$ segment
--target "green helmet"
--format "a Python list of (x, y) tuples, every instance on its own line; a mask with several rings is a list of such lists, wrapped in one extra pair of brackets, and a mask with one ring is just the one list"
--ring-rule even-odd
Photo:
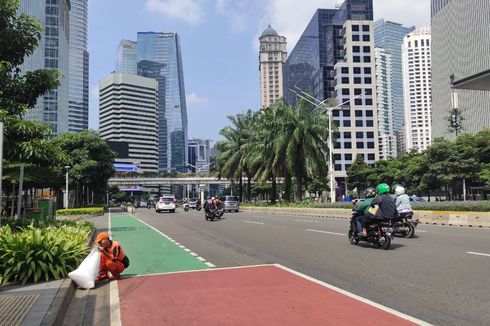
[(381, 183), (376, 187), (376, 191), (378, 195), (383, 195), (381, 194), (389, 193), (390, 189), (389, 185), (385, 183)]

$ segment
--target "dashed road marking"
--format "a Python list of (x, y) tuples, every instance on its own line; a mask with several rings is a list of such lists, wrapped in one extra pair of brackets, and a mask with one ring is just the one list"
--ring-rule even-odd
[(318, 230), (310, 229), (306, 229), (306, 231), (313, 232), (328, 234), (333, 235), (346, 236), (346, 234), (333, 232)]
[(246, 223), (255, 224), (261, 225), (264, 225), (264, 223), (260, 222), (250, 221), (246, 220), (242, 222)]
[(466, 253), (474, 255), (483, 256), (490, 257), (490, 254), (481, 253), (475, 252), (468, 252)]

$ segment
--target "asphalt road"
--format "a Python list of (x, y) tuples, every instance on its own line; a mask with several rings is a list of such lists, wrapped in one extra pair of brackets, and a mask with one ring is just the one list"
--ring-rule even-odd
[(479, 229), (425, 225), (419, 225), (413, 239), (395, 238), (389, 251), (375, 249), (368, 244), (352, 245), (347, 240), (348, 220), (309, 217), (272, 215), (252, 213), (226, 213), (222, 220), (210, 222), (204, 220), (204, 213), (195, 211), (185, 212), (179, 207), (176, 213), (157, 213), (152, 209), (137, 209), (134, 216), (168, 235), (218, 267), (242, 266), (269, 263), (277, 263), (404, 313), (437, 325), (490, 325), (490, 229)]

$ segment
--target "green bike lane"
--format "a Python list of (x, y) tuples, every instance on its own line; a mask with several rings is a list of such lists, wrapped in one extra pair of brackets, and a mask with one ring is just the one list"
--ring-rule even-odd
[(209, 269), (210, 267), (181, 247), (164, 235), (158, 232), (129, 214), (110, 214), (112, 237), (121, 244), (126, 254), (130, 260), (130, 266), (123, 272), (123, 276), (145, 275), (183, 271)]

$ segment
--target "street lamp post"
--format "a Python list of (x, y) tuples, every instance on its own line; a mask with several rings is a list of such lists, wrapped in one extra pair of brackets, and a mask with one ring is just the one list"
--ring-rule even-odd
[[(357, 98), (361, 97), (362, 93), (338, 105), (331, 107), (324, 107), (323, 113), (327, 112), (328, 116), (329, 128), (329, 139), (328, 143), (329, 153), (329, 169), (330, 189), (330, 193), (331, 203), (334, 203), (336, 200), (336, 194), (334, 186), (334, 179), (333, 150), (333, 143), (332, 120), (332, 110), (339, 108)], [(311, 104), (315, 105), (315, 109), (322, 106), (325, 106), (325, 103), (330, 99), (327, 99), (320, 101), (314, 97), (298, 88), (298, 89), (303, 95), (298, 94), (296, 90), (289, 89), (299, 97)]]
[(64, 208), (66, 209), (70, 208), (68, 207), (69, 205), (69, 178), (68, 171), (70, 168), (70, 166), (64, 166), (65, 170), (66, 170), (65, 175), (65, 189), (64, 204)]

